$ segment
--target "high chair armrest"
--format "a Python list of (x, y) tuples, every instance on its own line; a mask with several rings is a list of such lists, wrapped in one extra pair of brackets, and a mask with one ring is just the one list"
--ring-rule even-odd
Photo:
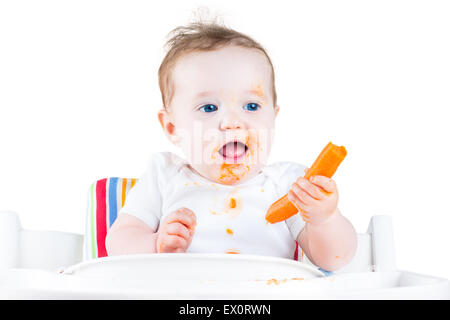
[(83, 236), (79, 234), (65, 232), (25, 230), (21, 229), (20, 236), (19, 267), (24, 268), (43, 269), (55, 271), (68, 266), (81, 262), (83, 254)]
[(8, 211), (6, 212), (0, 212), (0, 269), (5, 268), (25, 268), (42, 269), (55, 271), (61, 268), (66, 267), (81, 262), (83, 253), (83, 235), (74, 233), (51, 231), (38, 231), (22, 229), (20, 223), (18, 215), (14, 212)]

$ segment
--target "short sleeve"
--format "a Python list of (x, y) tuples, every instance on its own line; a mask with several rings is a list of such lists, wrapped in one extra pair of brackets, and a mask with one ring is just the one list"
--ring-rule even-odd
[(160, 180), (165, 166), (163, 157), (159, 154), (154, 154), (149, 159), (146, 171), (136, 183), (134, 187), (128, 192), (124, 205), (118, 214), (124, 213), (135, 216), (144, 222), (155, 231), (157, 230), (161, 216), (162, 201)]
[[(306, 167), (300, 164), (292, 162), (281, 162), (280, 167), (279, 174), (277, 180), (277, 190), (280, 197), (284, 196), (290, 190), (293, 183), (300, 177), (304, 176)], [(285, 220), (285, 222), (293, 238), (296, 240), (299, 234), (305, 225), (305, 223), (299, 214), (297, 214)]]

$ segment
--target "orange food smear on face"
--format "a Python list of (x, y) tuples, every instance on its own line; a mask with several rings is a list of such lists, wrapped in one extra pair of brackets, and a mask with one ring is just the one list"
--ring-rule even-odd
[(213, 160), (217, 158), (217, 154), (219, 150), (220, 146), (216, 146), (213, 151), (212, 154), (211, 158), (213, 159)]
[(236, 249), (228, 249), (224, 252), (227, 254), (240, 254), (240, 251)]
[[(245, 145), (247, 145), (248, 149), (246, 153), (244, 162), (240, 163), (222, 163), (220, 167), (219, 175), (217, 180), (224, 184), (234, 184), (238, 182), (247, 176), (251, 172), (251, 167), (255, 160), (255, 148), (259, 148), (259, 144), (257, 136), (250, 134), (245, 137)], [(214, 154), (217, 153), (218, 148), (217, 150), (214, 150)]]
[(253, 85), (252, 88), (257, 96), (262, 99), (263, 99), (263, 103), (266, 104), (266, 98), (263, 90), (261, 84), (257, 84), (259, 85), (256, 85), (256, 89)]
[(223, 163), (221, 166), (220, 171), (220, 175), (218, 179), (220, 181), (223, 183), (228, 184), (233, 184), (237, 182), (246, 176), (250, 171), (250, 167), (249, 165), (239, 164), (235, 164)]
[(257, 96), (261, 98), (264, 97), (264, 93), (262, 89), (261, 84), (258, 84), (256, 88), (256, 92)]

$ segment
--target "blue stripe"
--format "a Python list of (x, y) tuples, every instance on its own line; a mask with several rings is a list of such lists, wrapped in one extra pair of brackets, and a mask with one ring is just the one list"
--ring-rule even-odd
[(118, 178), (110, 178), (109, 193), (109, 197), (108, 202), (109, 200), (109, 227), (111, 227), (117, 216), (117, 190), (117, 186)]

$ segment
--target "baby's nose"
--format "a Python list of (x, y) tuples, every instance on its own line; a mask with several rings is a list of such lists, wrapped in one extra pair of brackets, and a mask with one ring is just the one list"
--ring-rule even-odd
[(220, 124), (220, 129), (223, 130), (231, 130), (244, 129), (245, 126), (242, 120), (237, 117), (229, 115), (223, 118)]
[(221, 110), (225, 111), (222, 113), (222, 117), (220, 120), (220, 130), (233, 130), (244, 129), (245, 127), (244, 119), (241, 118), (239, 113), (235, 108), (231, 107), (229, 108), (225, 108)]

